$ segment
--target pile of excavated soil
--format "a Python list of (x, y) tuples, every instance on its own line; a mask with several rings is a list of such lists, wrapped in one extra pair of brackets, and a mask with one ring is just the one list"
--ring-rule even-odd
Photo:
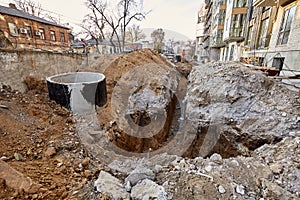
[[(107, 90), (107, 94), (108, 100), (107, 105), (103, 108), (98, 108), (98, 115), (99, 121), (104, 124), (104, 129), (107, 130), (108, 138), (112, 138), (112, 140), (116, 141), (115, 133), (121, 134), (118, 139), (120, 141), (115, 143), (125, 150), (140, 152), (146, 149), (152, 148), (155, 146), (157, 149), (160, 144), (146, 145), (151, 143), (151, 141), (141, 142), (142, 139), (132, 138), (129, 139), (126, 133), (122, 130), (118, 128), (111, 126), (111, 122), (115, 121), (115, 117), (112, 108), (113, 106), (117, 107), (120, 105), (113, 105), (111, 99), (112, 95), (115, 90), (116, 86), (120, 87), (118, 84), (121, 84), (121, 88), (128, 83), (132, 85), (132, 81), (136, 81), (141, 88), (139, 90), (137, 85), (135, 93), (146, 85), (141, 84), (148, 78), (156, 77), (157, 81), (156, 85), (154, 84), (151, 85), (153, 91), (158, 90), (161, 85), (162, 84), (158, 84), (160, 77), (168, 73), (172, 70), (171, 64), (154, 51), (147, 49), (143, 49), (145, 50), (135, 51), (129, 54), (122, 55), (114, 60), (108, 65), (101, 65), (101, 62), (97, 62), (99, 66), (95, 64), (91, 67), (102, 73), (106, 76)], [(128, 98), (133, 89), (131, 88), (126, 88), (122, 93), (128, 93)], [(145, 70), (137, 70), (141, 68), (139, 67), (144, 67)], [(123, 79), (127, 76), (131, 77), (127, 77), (125, 81)], [(131, 141), (130, 144), (125, 144), (129, 142), (127, 141)], [(174, 75), (172, 79), (175, 79)], [(147, 65), (147, 67), (143, 66)]]
[(8, 86), (2, 85), (0, 91), (0, 178), (0, 199), (73, 199), (78, 199), (82, 195), (88, 197), (89, 193), (84, 192), (86, 186), (94, 176), (93, 172), (89, 167), (90, 158), (84, 148), (80, 143), (79, 139), (75, 134), (75, 122), (69, 111), (49, 100), (45, 82), (29, 77), (25, 81), (29, 89), (24, 94), (13, 90)]

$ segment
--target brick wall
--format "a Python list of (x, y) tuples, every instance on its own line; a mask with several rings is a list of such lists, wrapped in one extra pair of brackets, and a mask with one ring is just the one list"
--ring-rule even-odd
[(24, 91), (25, 87), (22, 81), (29, 75), (31, 75), (41, 79), (45, 79), (48, 75), (49, 76), (61, 73), (69, 72), (73, 72), (77, 70), (81, 67), (87, 65), (87, 60), (85, 55), (75, 54), (67, 54), (47, 52), (37, 51), (31, 51), (17, 50), (19, 51), (0, 50), (0, 84), (4, 84), (9, 85), (14, 89)]

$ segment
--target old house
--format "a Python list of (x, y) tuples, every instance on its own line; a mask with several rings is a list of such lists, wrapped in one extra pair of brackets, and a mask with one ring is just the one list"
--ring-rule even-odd
[(7, 48), (11, 47), (16, 48), (21, 48), (51, 50), (68, 50), (70, 42), (70, 29), (66, 27), (44, 19), (36, 16), (34, 16), (20, 10), (18, 10), (14, 4), (10, 4), (9, 7), (0, 6), (0, 48)]

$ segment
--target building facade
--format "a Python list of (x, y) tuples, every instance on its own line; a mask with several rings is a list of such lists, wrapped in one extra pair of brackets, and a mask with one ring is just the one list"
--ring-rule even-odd
[(34, 16), (20, 10), (18, 10), (14, 4), (10, 4), (10, 7), (0, 6), (0, 48), (28, 48), (32, 49), (34, 48), (48, 50), (68, 50), (70, 43), (70, 29), (66, 27), (57, 24), (46, 20), (42, 18)]
[(204, 25), (205, 19), (205, 5), (201, 3), (200, 8), (197, 14), (197, 18), (196, 33), (196, 43), (195, 52), (196, 60), (199, 61), (203, 60), (206, 58), (208, 58), (208, 56), (204, 50), (203, 46), (204, 34), (204, 29), (205, 23)]
[(253, 2), (253, 11), (251, 19), (249, 21), (247, 37), (245, 44), (247, 48), (243, 53), (243, 59), (247, 61), (269, 67), (274, 67), (280, 70), (280, 74), (286, 76), (294, 75), (295, 73), (300, 72), (300, 65), (298, 64), (300, 61), (300, 0), (281, 0), (277, 1), (257, 0)]
[(220, 60), (227, 61), (239, 61), (239, 59), (243, 50), (243, 46), (242, 43), (244, 42), (246, 35), (247, 20), (248, 18), (249, 4), (248, 0), (227, 0), (226, 7), (226, 11), (224, 25), (224, 29), (223, 40), (226, 44), (225, 46), (221, 48), (221, 51)]
[[(300, 71), (300, 65), (297, 64), (300, 60), (300, 0), (280, 0), (276, 1), (272, 0), (223, 0), (207, 0), (202, 4), (205, 5), (205, 12), (201, 12), (204, 17), (204, 28), (202, 40), (205, 49), (209, 52), (207, 60), (238, 61), (259, 66), (274, 67), (281, 71), (281, 75), (292, 75)], [(201, 35), (199, 32), (197, 35)]]
[(205, 62), (208, 61), (212, 60), (215, 56), (214, 52), (212, 51), (211, 44), (211, 35), (213, 19), (212, 20), (213, 8), (215, 1), (213, 0), (205, 0), (205, 8), (204, 27), (203, 36), (204, 34), (202, 45), (203, 43), (203, 51), (206, 56), (204, 59)]
[(221, 52), (221, 48), (226, 46), (226, 44), (223, 39), (224, 27), (225, 18), (226, 14), (226, 0), (217, 0), (214, 8), (213, 17), (213, 21), (211, 43), (210, 41), (212, 50), (214, 53), (214, 54), (212, 58), (214, 60), (219, 60), (220, 58)]

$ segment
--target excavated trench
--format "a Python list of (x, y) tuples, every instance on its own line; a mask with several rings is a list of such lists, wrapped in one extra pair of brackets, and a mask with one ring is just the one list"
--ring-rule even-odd
[[(154, 114), (148, 109), (136, 109), (132, 112), (126, 114), (125, 117), (130, 126), (135, 125), (137, 128), (133, 130), (138, 134), (140, 128), (147, 128), (150, 124), (154, 127), (160, 127), (159, 122), (164, 121), (162, 128), (155, 133), (152, 137), (147, 138), (142, 135), (134, 136), (127, 133), (123, 129), (118, 128), (118, 124), (113, 125), (110, 131), (114, 136), (112, 141), (117, 147), (126, 151), (137, 153), (146, 153), (150, 151), (155, 151), (167, 145), (178, 135), (185, 137), (187, 132), (193, 135), (193, 140), (185, 145), (189, 146), (179, 146), (179, 148), (185, 148), (185, 151), (173, 151), (169, 151), (168, 153), (191, 158), (199, 156), (206, 157), (216, 153), (220, 154), (224, 158), (234, 157), (240, 155), (249, 156), (252, 151), (265, 144), (278, 143), (281, 139), (281, 137), (266, 136), (267, 137), (253, 137), (243, 132), (230, 120), (221, 123), (209, 122), (202, 124), (201, 123), (196, 125), (189, 122), (189, 119), (182, 119), (184, 115), (185, 105), (182, 104), (183, 98), (179, 100), (177, 99), (177, 95), (172, 95), (172, 91), (167, 91), (169, 98), (164, 108), (163, 108)], [(186, 95), (181, 93), (181, 97)]]
[[(98, 127), (91, 127), (87, 119), (80, 127), (79, 135), (88, 148), (95, 156), (100, 157), (105, 161), (118, 159), (120, 154), (124, 158), (135, 156), (140, 157), (150, 156), (162, 153), (175, 154), (181, 156), (193, 158), (198, 156), (207, 157), (215, 153), (219, 154), (224, 158), (234, 157), (239, 155), (250, 156), (253, 151), (265, 144), (275, 144), (288, 134), (299, 129), (298, 115), (300, 110), (292, 105), (297, 105), (300, 98), (286, 88), (276, 83), (261, 73), (254, 72), (235, 63), (231, 64), (225, 63), (213, 63), (194, 67), (191, 73), (185, 81), (181, 81), (184, 76), (165, 64), (141, 64), (137, 68), (137, 60), (130, 61), (132, 57), (128, 55), (113, 63), (103, 74), (107, 77), (108, 105), (98, 112), (97, 118), (102, 125)], [(138, 61), (146, 60), (139, 57)], [(151, 61), (153, 56), (151, 52)]]
[[(276, 102), (263, 105), (270, 100), (265, 91), (274, 94), (271, 90), (277, 91), (283, 89), (270, 81), (262, 74), (257, 74), (247, 71), (242, 72), (241, 68), (236, 67), (234, 73), (230, 72), (233, 77), (239, 81), (244, 78), (245, 83), (233, 83), (234, 80), (222, 75), (224, 80), (217, 80), (221, 82), (219, 83), (213, 80), (213, 84), (218, 83), (220, 88), (230, 95), (223, 97), (213, 97), (218, 92), (213, 85), (208, 85), (204, 92), (196, 93), (194, 88), (205, 87), (206, 82), (200, 83), (200, 86), (193, 83), (187, 87), (187, 81), (184, 86), (188, 91), (181, 94), (181, 98), (177, 99), (178, 95), (173, 95), (170, 90), (163, 91), (168, 95), (162, 96), (167, 100), (163, 108), (161, 106), (159, 111), (153, 113), (150, 108), (146, 107), (140, 108), (138, 106), (125, 115), (125, 118), (129, 124), (138, 126), (132, 131), (138, 133), (140, 128), (145, 130), (150, 125), (160, 127), (159, 122), (164, 121), (163, 126), (154, 133), (152, 137), (143, 137), (143, 134), (132, 135), (123, 130), (118, 128), (118, 122), (112, 131), (114, 134), (113, 144), (126, 151), (138, 153), (157, 152), (162, 153), (165, 151), (158, 151), (169, 145), (173, 145), (173, 140), (177, 140), (177, 144), (182, 142), (182, 146), (169, 147), (167, 153), (192, 158), (199, 156), (206, 157), (210, 156), (215, 153), (219, 154), (224, 158), (235, 157), (239, 155), (250, 156), (253, 151), (265, 144), (275, 144), (282, 140), (285, 134), (297, 125), (285, 118), (285, 113), (278, 117), (283, 111), (272, 108), (278, 104)], [(254, 80), (249, 80), (261, 85), (257, 88), (267, 87), (261, 90), (252, 87), (248, 80), (247, 76), (251, 76)], [(214, 112), (218, 112), (219, 109), (220, 121), (210, 119)], [(195, 107), (189, 107), (194, 101), (198, 102)], [(152, 88), (153, 91), (161, 89), (158, 83), (156, 88)], [(136, 98), (135, 102), (144, 101), (145, 99)], [(192, 137), (187, 143), (185, 137)], [(287, 109), (293, 109), (288, 104)], [(230, 84), (226, 86), (228, 79)], [(280, 96), (276, 101), (282, 99)], [(245, 112), (244, 116), (240, 115)], [(222, 70), (226, 69), (226, 65)], [(201, 109), (198, 113), (197, 109)], [(280, 130), (284, 130), (281, 134)]]
[[(194, 158), (199, 156), (208, 157), (215, 153), (219, 154), (224, 158), (235, 157), (239, 155), (250, 156), (250, 152), (265, 144), (273, 144), (281, 141), (281, 137), (273, 137), (269, 136), (263, 137), (252, 137), (246, 134), (241, 133), (233, 124), (225, 124), (223, 123), (217, 124), (208, 123), (203, 126), (198, 126), (197, 130), (194, 132), (195, 136), (189, 147), (185, 147), (188, 149), (180, 156)], [(176, 97), (173, 97), (164, 110), (167, 115), (163, 128), (157, 132), (154, 136), (149, 138), (135, 137), (126, 133), (119, 129), (113, 129), (114, 132), (118, 133), (118, 137), (112, 142), (121, 149), (131, 152), (138, 153), (144, 153), (157, 150), (168, 144), (170, 140), (172, 140), (176, 134), (184, 134), (179, 131), (180, 124), (185, 122), (179, 119), (182, 117), (182, 108)], [(164, 116), (160, 111), (158, 115), (152, 115), (146, 110), (138, 110), (133, 113), (127, 115), (126, 117), (130, 123), (133, 123), (140, 127), (145, 127), (150, 124), (163, 120)], [(223, 131), (222, 128), (229, 125), (234, 127), (231, 131)], [(193, 130), (192, 126), (183, 128), (188, 129)], [(172, 153), (177, 154), (177, 151)]]
[[(150, 124), (155, 127), (156, 122), (160, 127), (159, 123), (162, 121), (165, 121), (161, 129), (156, 132), (153, 136), (148, 138), (141, 135), (137, 137), (130, 135), (125, 132), (121, 130), (116, 130), (120, 134), (117, 139), (113, 141), (115, 145), (124, 150), (136, 153), (142, 153), (147, 152), (150, 150), (156, 150), (163, 146), (164, 143), (168, 141), (171, 133), (171, 127), (177, 126), (175, 118), (177, 117), (175, 116), (177, 101), (176, 97), (169, 102), (164, 111), (159, 112), (152, 116), (149, 111), (145, 110), (137, 110), (133, 113), (129, 114), (125, 117), (130, 125), (134, 124), (138, 127), (144, 128)], [(139, 132), (138, 128), (134, 130), (138, 133)]]

